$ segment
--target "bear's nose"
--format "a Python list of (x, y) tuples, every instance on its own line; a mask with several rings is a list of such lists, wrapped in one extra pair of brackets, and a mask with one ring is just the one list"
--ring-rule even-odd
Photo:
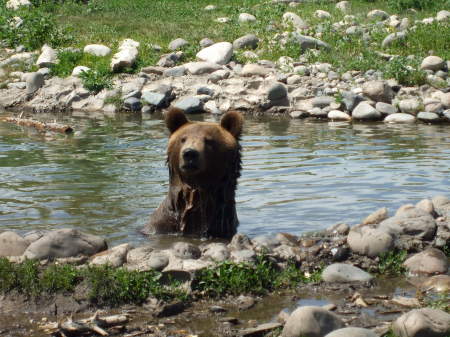
[(199, 158), (199, 153), (197, 150), (190, 148), (186, 148), (188, 149), (183, 150), (183, 159), (190, 162), (195, 161)]

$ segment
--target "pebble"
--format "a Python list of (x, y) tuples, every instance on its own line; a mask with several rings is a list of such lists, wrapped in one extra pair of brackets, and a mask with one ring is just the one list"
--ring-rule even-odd
[(98, 44), (89, 44), (91, 45), (86, 45), (83, 50), (84, 53), (90, 54), (95, 56), (102, 57), (109, 55), (111, 53), (111, 49), (108, 47), (104, 45)]

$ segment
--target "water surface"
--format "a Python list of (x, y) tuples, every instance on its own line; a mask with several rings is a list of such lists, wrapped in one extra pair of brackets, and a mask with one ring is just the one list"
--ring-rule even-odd
[[(332, 123), (309, 120), (291, 120), (284, 118), (261, 119), (248, 117), (242, 139), (243, 151), (243, 169), (237, 194), (237, 205), (240, 224), (239, 230), (252, 236), (282, 231), (298, 234), (308, 231), (322, 229), (339, 222), (354, 224), (379, 207), (387, 206), (391, 214), (401, 205), (439, 194), (450, 194), (450, 135), (448, 125), (425, 125), (421, 124), (394, 126), (381, 123), (365, 124)], [(90, 114), (89, 118), (78, 112), (71, 115), (59, 116), (36, 115), (40, 119), (54, 119), (71, 124), (77, 132), (73, 137), (37, 134), (32, 130), (0, 122), (0, 230), (13, 229), (23, 231), (71, 227), (102, 235), (115, 242), (134, 242), (146, 240), (136, 232), (144, 225), (153, 209), (161, 202), (168, 188), (168, 173), (165, 164), (165, 150), (168, 135), (160, 116), (145, 116), (125, 114), (112, 118)], [(212, 116), (195, 116), (196, 119), (214, 120)]]

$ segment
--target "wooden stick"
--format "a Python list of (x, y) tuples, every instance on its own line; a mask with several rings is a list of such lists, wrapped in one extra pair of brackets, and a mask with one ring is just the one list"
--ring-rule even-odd
[(60, 124), (56, 123), (46, 123), (38, 121), (31, 119), (18, 118), (12, 117), (8, 117), (3, 120), (6, 122), (29, 127), (32, 127), (40, 131), (51, 131), (60, 133), (69, 134), (73, 132), (73, 128), (67, 125)]

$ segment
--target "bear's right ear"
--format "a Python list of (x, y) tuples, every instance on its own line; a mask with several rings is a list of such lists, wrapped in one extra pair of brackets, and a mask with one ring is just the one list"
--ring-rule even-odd
[(172, 133), (173, 133), (182, 126), (187, 123), (188, 123), (188, 119), (186, 117), (184, 113), (181, 109), (171, 107), (166, 113), (165, 116), (165, 123), (171, 134)]

